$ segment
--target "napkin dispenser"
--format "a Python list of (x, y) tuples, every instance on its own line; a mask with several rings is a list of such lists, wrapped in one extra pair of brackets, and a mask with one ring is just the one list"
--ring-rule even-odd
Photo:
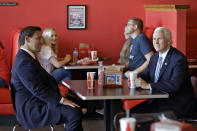
[(123, 79), (123, 73), (120, 71), (119, 70), (116, 66), (111, 66), (107, 68), (106, 68), (104, 72), (104, 87), (122, 87)]

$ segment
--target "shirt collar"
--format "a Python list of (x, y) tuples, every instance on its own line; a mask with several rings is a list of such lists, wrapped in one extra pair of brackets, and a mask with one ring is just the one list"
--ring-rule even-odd
[(162, 64), (163, 62), (164, 61), (166, 57), (168, 52), (169, 52), (170, 48), (168, 48), (165, 52), (161, 54), (162, 53), (159, 53), (159, 57), (162, 57)]
[(30, 51), (22, 47), (20, 49), (24, 50), (26, 52), (31, 56), (34, 58), (32, 59), (36, 59), (35, 55)]

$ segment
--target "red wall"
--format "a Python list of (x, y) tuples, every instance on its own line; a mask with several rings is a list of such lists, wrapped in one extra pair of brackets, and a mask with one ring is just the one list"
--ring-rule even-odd
[[(113, 59), (117, 59), (123, 43), (124, 39), (123, 33), (125, 25), (129, 17), (139, 17), (145, 20), (145, 13), (144, 4), (190, 4), (191, 6), (187, 16), (187, 26), (191, 31), (196, 30), (197, 24), (197, 7), (196, 0), (135, 0), (39, 0), (14, 0), (19, 4), (16, 6), (0, 6), (0, 40), (6, 47), (7, 54), (9, 59), (11, 55), (11, 47), (10, 43), (11, 33), (14, 28), (19, 27), (23, 27), (29, 25), (34, 25), (42, 27), (43, 29), (47, 27), (53, 27), (57, 30), (59, 38), (59, 51), (61, 56), (64, 56), (65, 53), (71, 53), (73, 48), (78, 46), (80, 42), (84, 43), (88, 43), (98, 49), (100, 55), (104, 56), (113, 57)], [(87, 30), (67, 30), (67, 10), (66, 6), (71, 4), (83, 5), (87, 5)], [(192, 49), (193, 53), (190, 53), (190, 49), (187, 49), (187, 55), (192, 58), (197, 49)], [(191, 43), (194, 44), (195, 36), (193, 36), (188, 40), (190, 41), (189, 46), (192, 46)], [(191, 32), (187, 30), (187, 36)]]
[(146, 20), (146, 26), (149, 27), (154, 27), (163, 26), (168, 28), (171, 30), (173, 38), (172, 39), (173, 42), (172, 45), (174, 47), (181, 51), (182, 53), (186, 54), (186, 19), (186, 11), (174, 10), (165, 10), (160, 9), (158, 10), (146, 10), (146, 16), (145, 14)]

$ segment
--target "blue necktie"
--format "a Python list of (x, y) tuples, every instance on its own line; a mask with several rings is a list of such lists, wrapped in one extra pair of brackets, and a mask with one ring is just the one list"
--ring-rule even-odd
[(161, 66), (162, 68), (162, 59), (164, 58), (160, 57), (159, 58), (157, 64), (156, 70), (155, 73), (154, 82), (157, 82), (159, 77)]
[[(159, 58), (157, 62), (157, 65), (155, 73), (154, 82), (156, 83), (158, 81), (160, 70), (162, 66), (162, 59), (164, 58), (160, 57)], [(150, 105), (153, 101), (153, 99), (149, 99), (148, 102)], [(152, 94), (152, 90), (150, 90), (151, 92)]]

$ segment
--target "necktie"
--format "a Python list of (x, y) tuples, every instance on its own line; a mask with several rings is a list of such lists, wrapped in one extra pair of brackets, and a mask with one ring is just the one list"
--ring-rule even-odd
[(154, 82), (157, 82), (159, 77), (160, 70), (162, 66), (162, 59), (164, 58), (160, 57), (159, 58), (157, 63), (156, 72), (155, 70), (155, 75)]
[[(154, 82), (156, 83), (158, 81), (160, 70), (162, 66), (162, 59), (164, 58), (160, 57), (159, 58), (157, 62), (157, 65), (155, 73)], [(151, 104), (153, 101), (153, 99), (149, 99), (148, 103)], [(152, 94), (152, 89), (150, 90), (151, 92)]]

